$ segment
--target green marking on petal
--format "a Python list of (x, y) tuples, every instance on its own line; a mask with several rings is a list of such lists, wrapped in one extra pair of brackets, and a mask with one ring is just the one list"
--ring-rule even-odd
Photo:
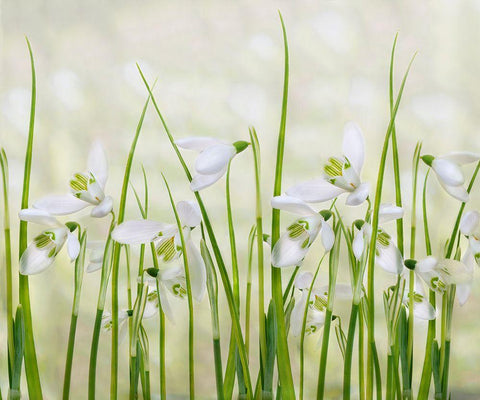
[(76, 173), (70, 181), (70, 186), (73, 190), (77, 192), (86, 191), (88, 190), (88, 186), (89, 180), (93, 179), (94, 182), (94, 179), (92, 175), (91, 178), (86, 174), (80, 173)]
[(174, 238), (172, 235), (172, 237), (161, 242), (161, 243), (157, 248), (157, 252), (158, 256), (163, 258), (164, 262), (168, 262), (173, 260), (177, 254), (177, 249), (174, 242)]

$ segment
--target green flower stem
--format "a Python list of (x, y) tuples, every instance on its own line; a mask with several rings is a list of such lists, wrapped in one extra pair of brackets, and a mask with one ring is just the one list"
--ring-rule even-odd
[(350, 315), (349, 326), (347, 336), (347, 343), (345, 352), (344, 369), (343, 392), (343, 399), (345, 400), (350, 399), (351, 394), (351, 390), (350, 386), (351, 382), (351, 370), (353, 351), (353, 346), (354, 342), (357, 319), (358, 314), (359, 304), (352, 303)]
[[(118, 370), (118, 314), (119, 310), (118, 305), (118, 290), (119, 268), (121, 245), (115, 242), (113, 252), (112, 279), (112, 333), (111, 356), (111, 373), (110, 396), (112, 400), (117, 398)], [(146, 101), (143, 108), (130, 149), (126, 164), (119, 208), (117, 223), (120, 224), (124, 221), (126, 201), (131, 168), (136, 147), (143, 123), (146, 111), (150, 100), (150, 95)]]
[(74, 294), (71, 317), (67, 352), (63, 388), (63, 399), (65, 400), (69, 399), (72, 367), (77, 321), (79, 312), (80, 300), (84, 270), (86, 246), (86, 240), (87, 236), (85, 231), (81, 236), (79, 230), (80, 247), (80, 251), (75, 263)]
[[(257, 134), (255, 129), (252, 126), (249, 131), (254, 159), (255, 172), (256, 208), (256, 228), (257, 250), (257, 263), (258, 285), (258, 315), (259, 337), (260, 358), (264, 363), (267, 358), (266, 339), (264, 295), (264, 254), (263, 227), (262, 206), (261, 183), (261, 162), (260, 147)], [(260, 380), (263, 382), (263, 375)]]
[(364, 312), (362, 307), (362, 303), (360, 303), (358, 321), (359, 325), (358, 329), (359, 333), (358, 340), (358, 362), (359, 384), (359, 400), (365, 400), (365, 395), (366, 391), (365, 384), (365, 366), (364, 353), (365, 355), (364, 348), (365, 339), (364, 330), (364, 320), (365, 322)]
[(256, 232), (256, 226), (254, 225), (251, 229), (248, 240), (248, 251), (247, 249), (248, 257), (247, 279), (246, 288), (245, 311), (245, 345), (248, 359), (249, 358), (250, 340), (250, 329), (251, 307), (251, 301), (252, 279), (253, 250), (255, 240)]
[[(165, 316), (162, 307), (160, 294), (159, 283), (157, 279), (156, 285), (158, 302), (159, 304), (159, 348), (160, 384), (160, 388), (161, 400), (166, 400), (166, 377), (165, 336)], [(154, 268), (158, 271), (159, 267), (157, 255), (154, 243), (151, 243), (150, 245), (152, 257)]]
[(324, 253), (320, 260), (318, 264), (314, 275), (311, 283), (309, 287), (308, 292), (306, 303), (304, 309), (302, 321), (302, 326), (300, 338), (300, 376), (299, 395), (299, 399), (303, 400), (304, 390), (304, 344), (306, 332), (306, 324), (311, 294), (316, 280), (322, 263), (327, 253)]
[(332, 319), (335, 294), (335, 289), (337, 277), (339, 260), (340, 246), (340, 240), (341, 236), (340, 231), (340, 223), (338, 223), (334, 229), (335, 233), (335, 242), (333, 247), (330, 251), (329, 258), (329, 278), (327, 302), (325, 321), (322, 340), (317, 387), (317, 399), (321, 400), (324, 398), (325, 382), (326, 366), (329, 344), (330, 328)]
[(12, 272), (12, 259), (11, 238), (10, 225), (9, 202), (9, 179), (8, 162), (5, 150), (1, 147), (0, 154), (0, 163), (2, 175), (3, 190), (4, 208), (3, 222), (4, 226), (5, 263), (5, 278), (6, 288), (5, 286), (6, 300), (7, 340), (9, 373), (9, 382), (11, 388), (12, 378), (11, 374), (13, 370), (15, 353), (14, 344), (13, 308), (13, 295)]
[[(432, 347), (436, 331), (436, 318), (429, 321), (428, 326), (425, 350), (425, 354), (418, 394), (418, 400), (426, 400), (428, 397), (431, 381), (432, 373)], [(429, 168), (425, 177), (423, 189), (422, 205), (426, 255), (430, 256), (432, 253), (429, 231), (427, 209), (426, 194), (427, 183), (430, 170)], [(430, 289), (429, 292), (429, 301), (435, 309), (436, 303), (436, 296), (434, 291)]]
[(189, 314), (189, 387), (190, 399), (195, 399), (194, 360), (194, 320), (193, 299), (192, 295), (190, 275), (188, 257), (185, 239), (182, 225), (168, 183), (164, 177), (163, 177), (168, 193), (172, 208), (174, 212), (177, 225), (181, 241), (182, 249), (182, 256), (184, 265), (185, 275), (187, 294)]
[[(286, 399), (294, 399), (295, 395), (287, 338), (284, 309), (283, 307), (282, 284), (281, 269), (273, 267), (271, 271), (272, 298), (274, 306), (276, 319), (277, 359), (279, 378), (279, 383), (282, 389), (282, 396)], [(281, 22), (284, 42), (285, 56), (283, 94), (281, 118), (279, 133), (278, 138), (275, 177), (273, 196), (277, 196), (281, 194), (282, 175), (285, 140), (289, 75), (289, 57), (286, 31), (283, 19), (279, 12)], [(276, 209), (272, 209), (272, 222), (271, 247), (273, 248), (280, 236), (280, 210)]]
[[(247, 357), (240, 324), (240, 320), (237, 308), (234, 301), (233, 293), (227, 270), (220, 251), (216, 237), (203, 201), (199, 193), (195, 192), (195, 196), (201, 211), (204, 224), (213, 249), (214, 255), (221, 278), (224, 289), (226, 294), (230, 315), (233, 322), (233, 330), (235, 333), (235, 340), (239, 349), (239, 355), (242, 366), (245, 381), (248, 391), (248, 395), (252, 397), (252, 388)], [(141, 69), (137, 66), (140, 74), (152, 100), (156, 112), (163, 126), (172, 147), (183, 169), (188, 180), (192, 181), (192, 176), (178, 148), (154, 97), (152, 90), (145, 78)]]
[[(25, 367), (29, 398), (37, 400), (43, 399), (34, 340), (28, 276), (19, 274), (19, 299), (22, 306), (25, 329), (25, 347), (24, 351)], [(31, 89), (31, 100), (29, 129), (24, 169), (23, 190), (22, 194), (21, 209), (28, 208), (29, 198), (29, 191), (32, 161), (36, 99), (36, 78), (34, 60), (30, 42), (26, 39), (30, 57), (32, 82)], [(27, 247), (27, 221), (20, 221), (19, 246), (19, 259)]]
[[(374, 286), (374, 272), (376, 244), (378, 231), (379, 211), (383, 186), (386, 159), (390, 137), (408, 74), (415, 55), (411, 60), (402, 81), (396, 101), (392, 111), (390, 121), (386, 132), (378, 174), (373, 212), (372, 231), (369, 248), (367, 292), (369, 313), (368, 334), (367, 359), (367, 399), (373, 398), (374, 357), (375, 341), (374, 319), (375, 315)], [(381, 398), (381, 392), (377, 393), (377, 398)]]

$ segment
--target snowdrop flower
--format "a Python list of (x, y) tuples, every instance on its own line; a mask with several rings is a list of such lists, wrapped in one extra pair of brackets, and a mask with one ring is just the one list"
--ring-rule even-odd
[(66, 215), (74, 213), (83, 209), (89, 206), (93, 206), (91, 213), (92, 217), (100, 218), (105, 216), (111, 212), (113, 205), (113, 198), (105, 195), (104, 191), (106, 182), (108, 175), (108, 166), (105, 152), (102, 145), (97, 141), (92, 146), (88, 157), (87, 168), (87, 172), (75, 173), (70, 181), (70, 185), (71, 193), (64, 195), (50, 195), (42, 198), (33, 204), (34, 207), (48, 212), (53, 215)]
[[(167, 264), (179, 258), (183, 252), (182, 248), (180, 236), (177, 224), (167, 224), (150, 220), (134, 220), (127, 221), (117, 226), (112, 233), (112, 238), (116, 241), (123, 244), (144, 244), (152, 242), (155, 243), (157, 254), (162, 261)], [(179, 201), (176, 206), (183, 229), (190, 272), (190, 276), (193, 296), (198, 302), (203, 299), (206, 289), (206, 271), (204, 262), (198, 249), (191, 238), (190, 231), (200, 224), (201, 220), (200, 210), (196, 202), (189, 201)]]
[(457, 285), (457, 295), (461, 304), (466, 301), (470, 292), (470, 288), (473, 277), (473, 272), (471, 267), (460, 261), (449, 259), (438, 259), (432, 256), (429, 256), (415, 263), (414, 269), (416, 273), (427, 285), (431, 289), (441, 294), (445, 293), (449, 285), (453, 284)]
[(429, 166), (432, 168), (440, 184), (449, 195), (463, 202), (467, 202), (469, 200), (469, 196), (464, 186), (465, 179), (462, 171), (460, 167), (462, 165), (469, 164), (480, 160), (480, 155), (470, 152), (452, 152), (445, 155), (437, 157), (430, 155), (426, 155), (422, 156), (422, 160)]
[(298, 198), (285, 195), (273, 197), (271, 203), (272, 207), (278, 209), (287, 211), (302, 216), (288, 227), (287, 230), (276, 243), (272, 251), (272, 265), (275, 267), (286, 267), (299, 265), (305, 257), (310, 247), (320, 232), (322, 241), (325, 251), (329, 251), (334, 244), (335, 236), (331, 226), (326, 222), (325, 218), (329, 218), (331, 213), (328, 211), (318, 213), (306, 203)]
[(460, 224), (460, 229), (461, 233), (467, 237), (469, 241), (469, 247), (467, 251), (471, 253), (469, 255), (474, 257), (474, 261), (480, 266), (480, 213), (476, 211), (467, 211), (462, 217)]
[(106, 241), (98, 240), (96, 241), (87, 241), (86, 247), (89, 251), (89, 263), (85, 271), (88, 273), (94, 272), (102, 268), (104, 252), (105, 248)]
[[(417, 274), (415, 274), (415, 280), (413, 296), (413, 313), (414, 317), (419, 319), (426, 320), (434, 320), (437, 316), (437, 312), (428, 299), (426, 293), (423, 282), (419, 278)], [(409, 285), (410, 274), (407, 268), (402, 275), (406, 281), (406, 287), (410, 286)], [(409, 291), (405, 289), (403, 302), (408, 308), (409, 304)]]
[[(129, 317), (133, 315), (133, 310), (119, 310), (118, 315), (118, 324), (119, 330), (118, 339), (120, 343), (124, 340), (127, 334), (128, 330), (128, 326), (127, 322)], [(110, 312), (104, 311), (102, 316), (101, 327), (104, 332), (111, 332), (113, 325), (112, 316)]]
[(369, 184), (361, 182), (360, 175), (364, 162), (365, 152), (365, 148), (363, 135), (359, 127), (352, 122), (345, 124), (343, 143), (343, 157), (332, 157), (328, 159), (328, 163), (324, 167), (324, 177), (308, 181), (294, 186), (287, 190), (286, 194), (290, 196), (296, 197), (306, 202), (314, 203), (327, 201), (335, 198), (343, 193), (349, 193), (346, 202), (347, 205), (356, 206), (362, 204), (367, 198), (369, 194)]
[[(403, 259), (401, 253), (389, 234), (380, 227), (377, 234), (376, 255), (375, 262), (386, 271), (395, 274), (399, 274), (404, 270)], [(365, 248), (369, 243), (372, 229), (370, 224), (362, 220), (356, 220), (355, 225), (358, 230), (355, 234), (352, 244), (353, 252), (357, 260), (361, 258), (364, 252)], [(379, 222), (389, 222), (403, 217), (403, 208), (389, 204), (381, 204), (379, 212)]]
[(210, 186), (216, 182), (224, 175), (227, 170), (229, 162), (239, 153), (246, 149), (249, 143), (244, 141), (238, 141), (231, 144), (209, 137), (190, 137), (177, 140), (176, 144), (183, 149), (192, 150), (199, 152), (198, 156), (195, 163), (195, 169), (196, 173), (191, 182), (190, 186), (192, 191), (196, 192)]
[(67, 249), (69, 256), (72, 261), (77, 258), (80, 250), (80, 244), (76, 234), (71, 233), (78, 227), (76, 223), (61, 224), (54, 216), (45, 211), (36, 209), (22, 209), (18, 215), (21, 220), (43, 225), (48, 227), (35, 237), (24, 252), (20, 260), (20, 273), (23, 275), (31, 275), (40, 273), (47, 269), (54, 261), (56, 256), (60, 251), (65, 243), (67, 243)]

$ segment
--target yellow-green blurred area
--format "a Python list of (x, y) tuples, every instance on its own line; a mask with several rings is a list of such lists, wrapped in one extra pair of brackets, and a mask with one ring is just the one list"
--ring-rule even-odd
[[(436, 155), (455, 150), (480, 151), (478, 136), (480, 96), (479, 0), (451, 1), (244, 1), (28, 1), (3, 0), (0, 4), (1, 61), (0, 80), (0, 140), (10, 161), (10, 192), (14, 255), (17, 251), (18, 219), (30, 101), (30, 67), (24, 35), (31, 41), (37, 70), (37, 108), (30, 202), (44, 195), (67, 192), (71, 173), (85, 170), (89, 144), (96, 138), (102, 139), (111, 165), (107, 191), (118, 202), (126, 157), (147, 93), (136, 70), (137, 61), (154, 87), (156, 98), (174, 136), (212, 136), (228, 140), (248, 140), (248, 126), (254, 125), (261, 141), (265, 232), (269, 231), (271, 197), (283, 78), (283, 46), (277, 9), (281, 9), (286, 23), (290, 50), (290, 85), (283, 187), (321, 175), (322, 164), (328, 156), (341, 154), (343, 124), (352, 119), (362, 127), (368, 148), (363, 178), (375, 185), (381, 149), (389, 119), (388, 66), (394, 35), (399, 32), (395, 69), (395, 90), (412, 55), (418, 50), (396, 121), (407, 222), (411, 215), (411, 158), (417, 141), (423, 141), (423, 153)], [(34, 331), (42, 383), (46, 399), (60, 398), (73, 293), (73, 268), (63, 250), (54, 265), (47, 271), (30, 279)], [(176, 200), (193, 199), (185, 177), (153, 109), (149, 107), (136, 153), (131, 182), (143, 194), (141, 164), (148, 174), (151, 219), (175, 222), (160, 173), (167, 177)], [(480, 398), (479, 285), (476, 281), (467, 305), (455, 309), (452, 338), (451, 383), (453, 400)], [(241, 273), (242, 324), (244, 320), (248, 233), (255, 220), (253, 160), (249, 149), (234, 160), (232, 171), (232, 195)], [(75, 348), (71, 398), (86, 399), (89, 352), (100, 277), (100, 272), (85, 275)], [(188, 396), (188, 334), (186, 301), (172, 299), (176, 323), (167, 322), (167, 389), (172, 399)], [(195, 307), (195, 349), (197, 398), (215, 398), (215, 384), (209, 307), (206, 299)], [(428, 185), (428, 206), (434, 253), (440, 255), (453, 224), (460, 203), (445, 194), (433, 176)], [(230, 272), (230, 263), (225, 204), (225, 179), (202, 192)], [(386, 369), (386, 333), (381, 293), (395, 278), (379, 269), (376, 278), (376, 332), (384, 376)], [(327, 375), (327, 398), (340, 398), (343, 372), (342, 358), (332, 332)], [(315, 397), (321, 333), (306, 340), (306, 399)], [(110, 333), (102, 333), (98, 361), (98, 399), (108, 398), (110, 377)], [(6, 367), (5, 274), (1, 263), (0, 386), (5, 396), (8, 381)], [(158, 318), (144, 322), (149, 335), (152, 390), (158, 399)], [(252, 293), (251, 370), (255, 378), (258, 370), (257, 278), (254, 272)], [(110, 219), (92, 220), (86, 211), (61, 220), (77, 220), (88, 229), (89, 240), (103, 239)], [(418, 384), (423, 360), (426, 324), (416, 321), (414, 383)], [(119, 398), (128, 397), (128, 346), (125, 340), (120, 347)], [(227, 353), (230, 330), (229, 315), (220, 283), (223, 356)], [(299, 339), (290, 337), (290, 353), (295, 381), (298, 385)], [(382, 197), (387, 202), (395, 201), (390, 157)], [(346, 209), (342, 197), (338, 202), (348, 224), (364, 215), (364, 206)], [(320, 243), (315, 243), (302, 268), (313, 271), (322, 252)], [(417, 213), (417, 258), (425, 256), (421, 212)], [(120, 308), (127, 308), (125, 261), (121, 263)], [(141, 217), (131, 190), (127, 206), (127, 219)], [(349, 304), (338, 303), (335, 311), (348, 325)], [(340, 267), (339, 282), (350, 282), (345, 256)], [(480, 208), (477, 185), (466, 209)], [(132, 248), (132, 276), (136, 276), (138, 248)], [(325, 264), (318, 279), (321, 286), (327, 282)], [(282, 213), (282, 228), (295, 217)], [(42, 228), (29, 225), (29, 239)], [(357, 383), (357, 356), (355, 352), (353, 379)], [(185, 153), (188, 164), (193, 166), (194, 154)], [(421, 165), (419, 182), (423, 183), (426, 167)], [(470, 165), (464, 170), (468, 180), (473, 169)], [(396, 226), (392, 223), (384, 227), (393, 234)], [(285, 281), (294, 269), (284, 269)], [(110, 294), (105, 309), (112, 309)], [(27, 399), (24, 376), (21, 385)], [(271, 273), (267, 262), (266, 277)]]

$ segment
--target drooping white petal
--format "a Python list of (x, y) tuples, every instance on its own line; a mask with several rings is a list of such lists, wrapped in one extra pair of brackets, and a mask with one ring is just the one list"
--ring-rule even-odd
[(68, 232), (67, 237), (67, 251), (71, 261), (75, 260), (78, 256), (80, 251), (80, 243), (78, 239), (77, 235), (74, 234), (70, 232)]
[(158, 237), (159, 233), (165, 230), (169, 225), (159, 222), (148, 220), (130, 220), (122, 223), (115, 228), (112, 233), (112, 238), (116, 241), (123, 244), (144, 244), (152, 241)]
[(92, 173), (103, 189), (105, 186), (108, 176), (108, 163), (105, 151), (100, 141), (96, 140), (92, 145), (88, 156), (87, 167), (89, 172)]
[(175, 318), (168, 299), (168, 295), (167, 291), (163, 285), (163, 284), (159, 283), (158, 287), (160, 303), (162, 308), (162, 310), (171, 323), (175, 323)]
[(356, 259), (359, 260), (361, 257), (364, 251), (365, 242), (364, 237), (364, 233), (363, 229), (359, 229), (356, 233), (353, 240), (352, 245), (353, 252)]
[(333, 185), (322, 178), (318, 178), (298, 184), (289, 188), (286, 192), (287, 195), (298, 198), (306, 202), (313, 203), (325, 202), (333, 199), (345, 192), (345, 190), (334, 185)]
[(399, 250), (391, 240), (388, 246), (377, 245), (377, 249), (378, 253), (375, 260), (378, 265), (386, 271), (395, 274), (401, 274), (404, 268), (402, 255)]
[(431, 256), (427, 256), (427, 257), (421, 260), (420, 260), (416, 263), (415, 270), (420, 273), (424, 273), (432, 271), (437, 266), (438, 262), (438, 261), (435, 257)]
[(440, 184), (443, 188), (449, 195), (462, 202), (468, 202), (469, 200), (469, 195), (464, 186), (463, 185), (453, 186), (446, 185), (444, 182), (439, 179), (438, 180)]
[(463, 306), (467, 301), (471, 293), (472, 285), (472, 283), (464, 283), (462, 284), (457, 284), (456, 287), (456, 295), (458, 299), (460, 306)]
[(217, 173), (227, 167), (229, 162), (234, 156), (236, 154), (236, 150), (233, 145), (217, 144), (218, 145), (211, 146), (202, 151), (197, 158), (195, 165), (195, 170), (199, 173), (205, 175), (209, 175)]
[(38, 209), (24, 209), (19, 212), (19, 216), (20, 220), (48, 226), (61, 226), (57, 219), (48, 212), (44, 210)]
[(91, 212), (91, 216), (97, 218), (102, 218), (109, 214), (112, 210), (113, 206), (113, 200), (111, 196), (106, 196), (101, 203), (93, 208)]
[(320, 230), (321, 237), (322, 243), (326, 251), (330, 251), (332, 248), (334, 244), (335, 240), (335, 236), (334, 232), (332, 228), (328, 223), (324, 222), (322, 222)]
[(435, 172), (440, 180), (444, 183), (449, 186), (456, 186), (464, 184), (464, 178), (463, 173), (459, 166), (455, 163), (446, 159), (439, 158), (435, 158), (432, 163), (432, 167)]
[(199, 302), (201, 302), (205, 294), (206, 288), (206, 268), (202, 257), (200, 252), (194, 244), (192, 240), (186, 240), (186, 246), (188, 261), (190, 276), (190, 281), (192, 290), (192, 294), (195, 299)]
[(343, 144), (343, 153), (351, 163), (358, 175), (360, 175), (362, 167), (364, 162), (365, 152), (365, 147), (364, 140), (362, 132), (358, 126), (354, 122), (350, 122), (345, 125), (344, 129)]
[(88, 273), (92, 273), (101, 269), (102, 267), (102, 262), (93, 262), (91, 260), (87, 266), (86, 271)]
[(282, 210), (290, 212), (297, 215), (306, 216), (315, 215), (316, 211), (301, 199), (287, 195), (280, 195), (272, 198), (271, 203), (273, 208)]
[(392, 204), (382, 204), (380, 205), (379, 214), (379, 219), (380, 223), (383, 223), (399, 219), (403, 217), (404, 212), (403, 208)]
[(298, 336), (301, 334), (305, 309), (306, 304), (308, 296), (308, 290), (303, 290), (300, 298), (296, 301), (291, 313), (290, 320), (290, 330), (293, 336)]
[(294, 284), (297, 289), (301, 290), (308, 289), (310, 286), (313, 279), (313, 275), (311, 272), (307, 271), (303, 272), (304, 271), (300, 272), (299, 272), (294, 281)]
[(193, 201), (179, 201), (176, 206), (179, 217), (183, 226), (194, 227), (200, 225), (201, 221), (201, 212), (197, 202)]
[(354, 191), (349, 194), (346, 200), (346, 204), (352, 206), (357, 206), (362, 204), (367, 198), (369, 196), (370, 186), (368, 183), (364, 182), (359, 185)]
[(175, 141), (178, 147), (180, 147), (184, 149), (193, 150), (200, 152), (204, 150), (208, 147), (216, 145), (222, 143), (218, 140), (210, 137), (189, 137), (185, 138), (182, 138)]
[(471, 284), (473, 277), (473, 270), (463, 262), (451, 259), (443, 259), (439, 261), (437, 267), (444, 280), (448, 284), (463, 284), (467, 283)]
[(227, 167), (217, 173), (209, 175), (197, 174), (194, 176), (190, 184), (190, 189), (194, 192), (202, 190), (212, 185), (216, 182), (221, 178), (222, 178), (226, 171)]
[(414, 302), (413, 313), (415, 317), (424, 320), (432, 320), (436, 318), (436, 311), (435, 309), (427, 299), (423, 299), (422, 301), (418, 302)]
[(302, 261), (306, 255), (308, 251), (308, 246), (303, 246), (304, 240), (297, 240), (290, 238), (289, 232), (285, 232), (276, 243), (272, 251), (272, 266), (281, 268), (300, 265)]
[(460, 229), (461, 233), (468, 236), (473, 234), (478, 227), (480, 222), (480, 213), (476, 211), (472, 210), (470, 210), (463, 215), (461, 219), (460, 225)]
[(337, 178), (334, 183), (336, 185), (341, 187), (348, 191), (352, 191), (352, 188), (358, 187), (361, 183), (360, 177), (359, 175), (352, 165), (345, 163), (342, 170), (342, 176)]
[(54, 256), (49, 256), (51, 249), (50, 247), (38, 248), (34, 242), (29, 244), (29, 245), (22, 255), (20, 262), (19, 272), (23, 275), (32, 275), (40, 273), (47, 269), (52, 264), (54, 260)]
[(79, 211), (83, 209), (89, 204), (75, 197), (71, 194), (66, 195), (52, 195), (46, 196), (40, 199), (33, 204), (33, 207), (39, 209), (46, 211), (53, 215), (66, 215), (74, 213)]
[(463, 165), (475, 162), (479, 160), (480, 160), (480, 154), (475, 153), (471, 152), (452, 152), (447, 154), (446, 154), (439, 157), (440, 158), (448, 160), (460, 165)]

